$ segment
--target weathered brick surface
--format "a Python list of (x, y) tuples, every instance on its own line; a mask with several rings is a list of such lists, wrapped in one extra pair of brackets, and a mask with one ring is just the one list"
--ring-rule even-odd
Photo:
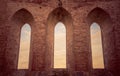
[[(4, 57), (5, 53), (6, 43), (7, 38), (6, 37), (6, 32), (8, 32), (4, 30), (6, 30), (5, 24), (6, 18), (6, 14), (5, 16), (6, 12), (6, 0), (0, 0), (0, 74), (1, 76), (4, 68)], [(3, 9), (3, 7), (4, 7), (4, 8)], [(4, 14), (3, 15), (3, 13), (4, 13)]]
[(112, 73), (105, 69), (96, 69), (92, 70), (92, 76), (114, 76)]
[[(120, 1), (118, 0), (62, 0), (63, 4), (61, 9), (61, 7), (58, 8), (58, 1), (56, 0), (37, 0), (33, 1), (33, 3), (28, 0), (7, 0), (7, 2), (0, 0), (0, 71), (4, 70), (8, 71), (17, 70), (18, 59), (20, 38), (20, 34), (21, 28), (24, 23), (29, 23), (31, 27), (32, 31), (31, 41), (30, 56), (30, 65), (29, 70), (34, 71), (45, 71), (49, 72), (53, 66), (53, 40), (54, 42), (53, 35), (53, 30), (57, 21), (61, 21), (65, 24), (67, 31), (67, 67), (68, 71), (70, 71), (71, 75), (75, 71), (77, 71), (91, 73), (92, 68), (92, 64), (90, 38), (90, 27), (91, 23), (95, 21), (99, 23), (102, 31), (102, 36), (103, 46), (105, 65), (105, 69), (113, 74), (113, 76), (120, 76), (120, 40), (120, 9), (119, 11), (120, 5)], [(25, 76), (25, 72), (18, 71), (18, 75)], [(99, 71), (98, 70), (95, 74), (99, 75)], [(36, 72), (36, 76), (38, 75), (39, 76), (38, 72)], [(13, 72), (15, 76), (18, 76)], [(101, 70), (99, 70), (103, 72), (105, 71)], [(6, 72), (3, 74), (7, 74)], [(91, 74), (86, 74), (89, 75)]]

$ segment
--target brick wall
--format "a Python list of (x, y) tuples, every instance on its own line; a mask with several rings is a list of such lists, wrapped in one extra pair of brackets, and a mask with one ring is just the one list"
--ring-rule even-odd
[[(32, 30), (30, 54), (30, 67), (29, 69), (33, 71), (47, 71), (51, 70), (52, 62), (52, 53), (53, 45), (52, 43), (53, 39), (51, 36), (54, 34), (50, 33), (48, 35), (48, 28), (50, 32), (51, 31), (54, 25), (52, 27), (48, 22), (49, 14), (56, 8), (58, 7), (57, 1), (52, 0), (47, 2), (47, 1), (40, 4), (29, 3), (12, 1), (7, 2), (7, 9), (3, 7), (5, 7), (1, 1), (0, 3), (2, 3), (0, 11), (0, 15), (1, 20), (5, 20), (3, 19), (6, 18), (8, 19), (5, 19), (6, 25), (2, 25), (4, 21), (0, 22), (1, 26), (0, 27), (0, 50), (0, 62), (0, 67), (3, 68), (7, 70), (8, 71), (13, 70), (17, 70), (18, 56), (19, 52), (20, 34), (20, 30), (23, 24), (26, 22), (30, 24)], [(91, 1), (93, 0), (86, 2), (88, 1), (69, 0), (70, 1), (63, 0), (63, 7), (71, 16), (71, 20), (65, 20), (66, 23), (69, 31), (68, 33), (69, 37), (68, 38), (68, 42), (67, 46), (72, 45), (71, 48), (67, 48), (69, 52), (68, 57), (68, 70), (73, 71), (80, 71), (91, 72), (92, 68), (92, 64), (90, 38), (90, 24), (88, 20), (88, 16), (92, 10), (98, 7), (100, 8), (109, 15), (109, 19), (105, 19), (108, 21), (98, 20), (101, 24), (103, 31), (103, 45), (105, 61), (105, 68), (116, 76), (119, 76), (120, 64), (120, 53), (119, 49), (120, 45), (119, 32), (119, 28), (120, 19), (119, 21), (120, 16), (119, 12), (119, 7), (120, 1), (116, 0), (112, 1), (113, 0), (107, 1), (95, 1), (97, 0)], [(19, 12), (24, 9), (27, 12), (23, 12), (21, 13), (26, 15), (25, 16), (21, 18), (21, 16)], [(100, 13), (98, 13), (103, 15), (99, 18), (102, 19), (107, 16), (105, 14)], [(7, 10), (7, 14), (3, 15), (2, 16), (4, 10)], [(69, 21), (70, 21), (73, 27), (70, 27)], [(17, 17), (13, 17), (15, 16), (18, 11)], [(3, 60), (5, 56), (5, 62)], [(62, 17), (64, 18), (62, 19), (66, 18), (68, 17)], [(69, 29), (73, 29), (74, 30), (69, 30)], [(4, 63), (5, 67), (5, 68), (3, 66)], [(95, 14), (97, 13), (93, 13), (93, 15)], [(61, 12), (64, 13), (64, 12), (65, 11)], [(50, 35), (50, 37), (47, 36)], [(70, 34), (73, 33), (72, 35)], [(6, 39), (7, 36), (7, 41)], [(5, 51), (5, 55), (4, 54)]]

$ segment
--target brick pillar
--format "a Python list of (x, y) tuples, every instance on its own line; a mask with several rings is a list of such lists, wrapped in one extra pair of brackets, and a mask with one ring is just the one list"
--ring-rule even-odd
[(1, 76), (1, 71), (3, 71), (4, 67), (4, 55), (6, 47), (6, 39), (7, 41), (6, 36), (6, 29), (5, 25), (6, 15), (6, 0), (0, 0), (0, 74)]
[(91, 60), (90, 45), (90, 31), (89, 26), (85, 20), (86, 20), (85, 17), (86, 19), (85, 15), (87, 15), (83, 12), (87, 12), (83, 10), (81, 15), (80, 13), (78, 17), (78, 14), (74, 13), (73, 12), (74, 18), (73, 16), (74, 20), (74, 24), (73, 22), (74, 26), (74, 37), (73, 35), (74, 39), (73, 37), (74, 41), (73, 40), (74, 43), (73, 45), (74, 49), (73, 47), (74, 61), (75, 71), (78, 71), (83, 72), (83, 71), (88, 73), (92, 67)]
[[(110, 70), (112, 70), (115, 76), (120, 76), (120, 13), (119, 15), (120, 11), (116, 12), (119, 14), (116, 14), (116, 19), (114, 20), (115, 22), (114, 21), (115, 28), (114, 33), (115, 31), (115, 36), (114, 34), (115, 40), (115, 48), (114, 52), (113, 56), (114, 54), (113, 60), (115, 60), (111, 63), (112, 69)], [(118, 7), (118, 9), (119, 9), (119, 8)]]
[(38, 17), (40, 16), (36, 16), (35, 23), (35, 24), (31, 26), (33, 26), (32, 29), (32, 39), (31, 43), (32, 41), (31, 46), (31, 58), (32, 56), (31, 61), (31, 70), (34, 71), (44, 71), (45, 69), (45, 60), (46, 56), (45, 58), (46, 46), (46, 25), (45, 25), (43, 20)]

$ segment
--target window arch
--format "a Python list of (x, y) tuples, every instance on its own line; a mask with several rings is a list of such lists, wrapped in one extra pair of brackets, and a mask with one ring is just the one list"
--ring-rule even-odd
[(58, 22), (55, 27), (54, 32), (54, 68), (66, 68), (66, 30), (65, 26), (62, 22)]
[(24, 24), (21, 30), (20, 44), (19, 54), (18, 63), (18, 69), (28, 69), (29, 63), (29, 59), (30, 45), (31, 32), (31, 28), (30, 25), (26, 23), (27, 24)]
[(91, 42), (92, 54), (93, 68), (104, 68), (104, 63), (103, 52), (102, 41), (101, 30), (100, 26), (96, 23), (95, 22), (91, 25), (90, 29), (91, 33)]
[(54, 66), (54, 30), (56, 23), (58, 23), (60, 20), (63, 24), (64, 22), (64, 24), (66, 28), (66, 48), (67, 46), (66, 51), (66, 55), (67, 53), (66, 58), (66, 68), (68, 69), (72, 69), (68, 66), (74, 67), (73, 63), (71, 62), (74, 61), (73, 52), (72, 53), (73, 45), (73, 20), (71, 15), (67, 10), (62, 7), (57, 7), (59, 8), (55, 8), (52, 12), (49, 13), (47, 21), (47, 46), (48, 52), (45, 53), (47, 53), (46, 58), (46, 59), (51, 61), (47, 62), (48, 68), (49, 69), (53, 68)]

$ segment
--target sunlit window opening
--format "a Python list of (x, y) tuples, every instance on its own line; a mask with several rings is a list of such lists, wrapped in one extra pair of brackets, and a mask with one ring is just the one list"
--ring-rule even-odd
[(90, 28), (91, 32), (91, 41), (92, 53), (93, 67), (94, 68), (104, 68), (104, 64), (103, 51), (102, 43), (101, 30), (100, 26), (96, 23), (93, 23)]
[(21, 32), (20, 45), (19, 54), (18, 65), (18, 69), (28, 69), (29, 63), (29, 58), (30, 48), (30, 44), (31, 32), (31, 28), (29, 24), (26, 24), (22, 27)]
[(54, 68), (66, 68), (66, 30), (65, 26), (62, 22), (58, 22), (55, 27), (54, 32)]

